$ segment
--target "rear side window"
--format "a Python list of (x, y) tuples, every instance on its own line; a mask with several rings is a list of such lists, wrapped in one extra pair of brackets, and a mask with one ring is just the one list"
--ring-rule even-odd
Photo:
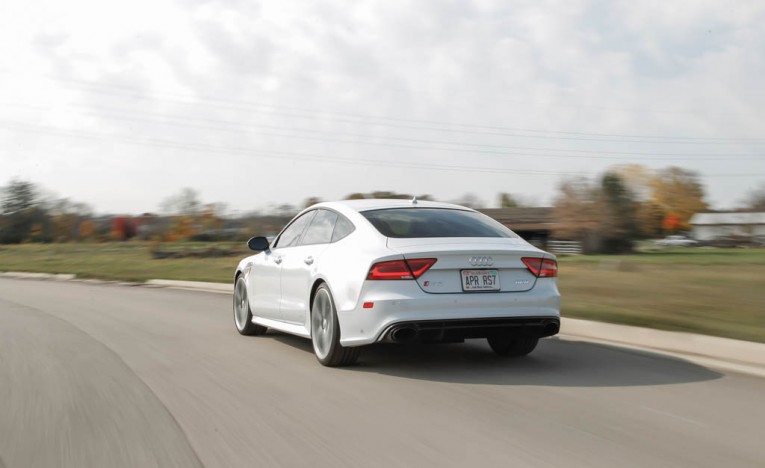
[(366, 211), (361, 213), (380, 233), (387, 237), (400, 238), (457, 237), (517, 238), (518, 236), (509, 229), (486, 215), (475, 212), (451, 209), (429, 208), (398, 208)]
[(332, 239), (332, 235), (338, 215), (332, 211), (324, 210), (318, 210), (318, 212), (312, 221), (301, 242), (302, 245), (306, 245), (330, 243)]
[(354, 231), (355, 228), (353, 224), (347, 219), (344, 216), (340, 215), (337, 220), (332, 237), (331, 242), (335, 242), (344, 238)]

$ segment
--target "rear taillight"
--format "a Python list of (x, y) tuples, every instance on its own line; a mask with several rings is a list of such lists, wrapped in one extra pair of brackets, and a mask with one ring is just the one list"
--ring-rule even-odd
[(380, 262), (373, 265), (368, 274), (367, 280), (408, 280), (417, 279), (429, 269), (432, 265), (436, 263), (436, 259), (432, 258), (424, 258), (422, 259), (417, 259), (399, 260)]
[(529, 257), (521, 259), (532, 274), (539, 278), (550, 277), (556, 277), (558, 268), (556, 261), (551, 259), (535, 258), (527, 258)]

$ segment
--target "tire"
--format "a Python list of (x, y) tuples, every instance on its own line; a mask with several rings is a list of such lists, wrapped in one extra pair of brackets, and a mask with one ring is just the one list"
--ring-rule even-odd
[(535, 349), (540, 338), (534, 337), (523, 337), (517, 338), (505, 335), (495, 335), (487, 338), (490, 348), (499, 356), (518, 357), (527, 355)]
[(334, 303), (331, 293), (326, 285), (322, 284), (316, 291), (311, 308), (311, 338), (315, 355), (318, 361), (323, 365), (329, 367), (347, 366), (356, 362), (360, 351), (358, 347), (343, 347), (340, 343), (340, 328)]
[(253, 318), (248, 301), (246, 284), (244, 278), (240, 276), (236, 280), (233, 298), (233, 308), (234, 320), (237, 331), (242, 335), (249, 336), (266, 334), (267, 327), (253, 323), (251, 318)]

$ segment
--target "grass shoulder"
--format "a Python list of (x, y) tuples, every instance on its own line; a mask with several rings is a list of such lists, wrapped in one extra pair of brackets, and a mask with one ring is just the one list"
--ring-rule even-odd
[(765, 343), (765, 249), (718, 249), (686, 248), (618, 256), (592, 256), (564, 257), (560, 259), (559, 285), (562, 296), (562, 312), (565, 316), (678, 331), (699, 333)]

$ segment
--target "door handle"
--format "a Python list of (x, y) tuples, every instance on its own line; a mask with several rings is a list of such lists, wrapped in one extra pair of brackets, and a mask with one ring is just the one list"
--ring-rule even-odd
[(280, 264), (282, 261), (282, 257), (274, 257), (274, 261), (276, 264)]
[(308, 265), (309, 265), (313, 264), (314, 260), (312, 256), (310, 256), (306, 258), (305, 257), (304, 262)]

